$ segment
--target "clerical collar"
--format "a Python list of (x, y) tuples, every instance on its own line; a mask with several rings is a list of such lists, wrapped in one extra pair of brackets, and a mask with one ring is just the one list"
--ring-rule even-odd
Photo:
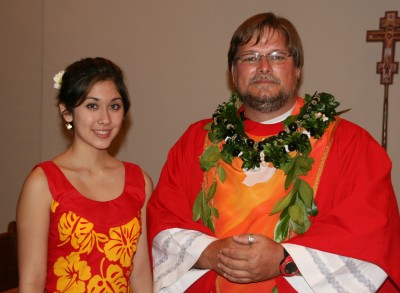
[(287, 117), (291, 115), (293, 111), (296, 104), (296, 102), (291, 109), (283, 114), (279, 116), (272, 119), (265, 121), (259, 123), (264, 124), (276, 124), (276, 123), (284, 121)]

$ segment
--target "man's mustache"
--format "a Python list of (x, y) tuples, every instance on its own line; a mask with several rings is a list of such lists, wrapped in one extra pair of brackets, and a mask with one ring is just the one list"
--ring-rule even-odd
[(275, 83), (280, 85), (281, 83), (280, 79), (272, 75), (257, 75), (250, 80), (250, 84), (252, 84), (256, 82), (266, 80), (271, 81)]

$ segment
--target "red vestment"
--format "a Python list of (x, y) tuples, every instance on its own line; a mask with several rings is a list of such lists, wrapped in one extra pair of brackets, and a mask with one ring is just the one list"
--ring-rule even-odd
[[(398, 263), (400, 259), (400, 218), (390, 176), (391, 162), (383, 148), (362, 128), (345, 120), (341, 120), (336, 130), (315, 197), (319, 212), (312, 220), (312, 225), (306, 233), (292, 238), (286, 242), (304, 246), (335, 254), (363, 260), (377, 265), (384, 270), (389, 277), (378, 292), (397, 292), (400, 288), (400, 271)], [(204, 120), (191, 125), (170, 151), (156, 188), (147, 206), (148, 232), (150, 251), (154, 237), (161, 231), (172, 228), (190, 229), (213, 235), (212, 231), (202, 225), (201, 221), (192, 222), (192, 207), (203, 182), (204, 174), (199, 165), (198, 158), (203, 153), (206, 131), (202, 128), (211, 120)], [(283, 129), (283, 123), (265, 125), (246, 120), (245, 129), (247, 133), (257, 135), (274, 135)], [(209, 272), (193, 284), (186, 292), (212, 292), (215, 285), (215, 272)], [(279, 292), (295, 292), (283, 277), (276, 277)]]

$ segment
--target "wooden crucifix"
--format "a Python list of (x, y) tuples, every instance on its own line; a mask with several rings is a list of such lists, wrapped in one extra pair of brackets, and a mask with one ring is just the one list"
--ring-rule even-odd
[(367, 31), (367, 42), (383, 42), (382, 61), (377, 63), (376, 72), (381, 75), (380, 82), (385, 87), (384, 92), (383, 122), (382, 127), (382, 146), (387, 150), (387, 134), (388, 112), (388, 91), (389, 87), (393, 82), (393, 75), (398, 72), (399, 63), (394, 61), (395, 51), (395, 43), (400, 40), (400, 19), (397, 11), (387, 11), (384, 18), (380, 18), (380, 24), (379, 26), (380, 30), (371, 30)]

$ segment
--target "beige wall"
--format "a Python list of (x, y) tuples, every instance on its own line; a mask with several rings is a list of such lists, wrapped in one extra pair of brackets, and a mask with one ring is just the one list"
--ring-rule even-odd
[[(36, 162), (52, 158), (68, 145), (57, 110), (52, 80), (53, 75), (75, 60), (89, 56), (102, 56), (112, 59), (124, 69), (133, 102), (130, 126), (117, 152), (118, 158), (139, 163), (157, 181), (168, 150), (190, 123), (211, 115), (217, 104), (229, 98), (229, 88), (226, 55), (230, 38), (234, 30), (244, 19), (258, 12), (272, 11), (292, 20), (301, 34), (305, 51), (304, 79), (300, 94), (324, 91), (334, 94), (341, 102), (341, 109), (352, 108), (344, 117), (364, 127), (380, 142), (381, 136), (383, 88), (375, 71), (376, 62), (380, 61), (382, 44), (378, 43), (366, 43), (366, 30), (379, 28), (379, 20), (387, 10), (400, 10), (400, 0), (346, 0), (326, 1), (316, 0), (294, 1), (251, 0), (189, 1), (185, 0), (149, 1), (119, 0), (115, 1), (93, 0), (80, 1), (52, 0), (0, 0), (0, 92), (2, 104), (0, 115), (2, 130), (0, 149), (0, 181), (1, 187), (0, 216), (0, 231), (5, 230), (7, 223), (15, 218), (15, 207), (23, 179)], [(390, 99), (388, 152), (393, 162), (393, 183), (399, 199), (400, 193), (400, 142), (396, 112), (400, 107), (400, 76), (395, 74), (395, 80), (389, 91)], [(399, 44), (395, 59), (400, 62)]]

